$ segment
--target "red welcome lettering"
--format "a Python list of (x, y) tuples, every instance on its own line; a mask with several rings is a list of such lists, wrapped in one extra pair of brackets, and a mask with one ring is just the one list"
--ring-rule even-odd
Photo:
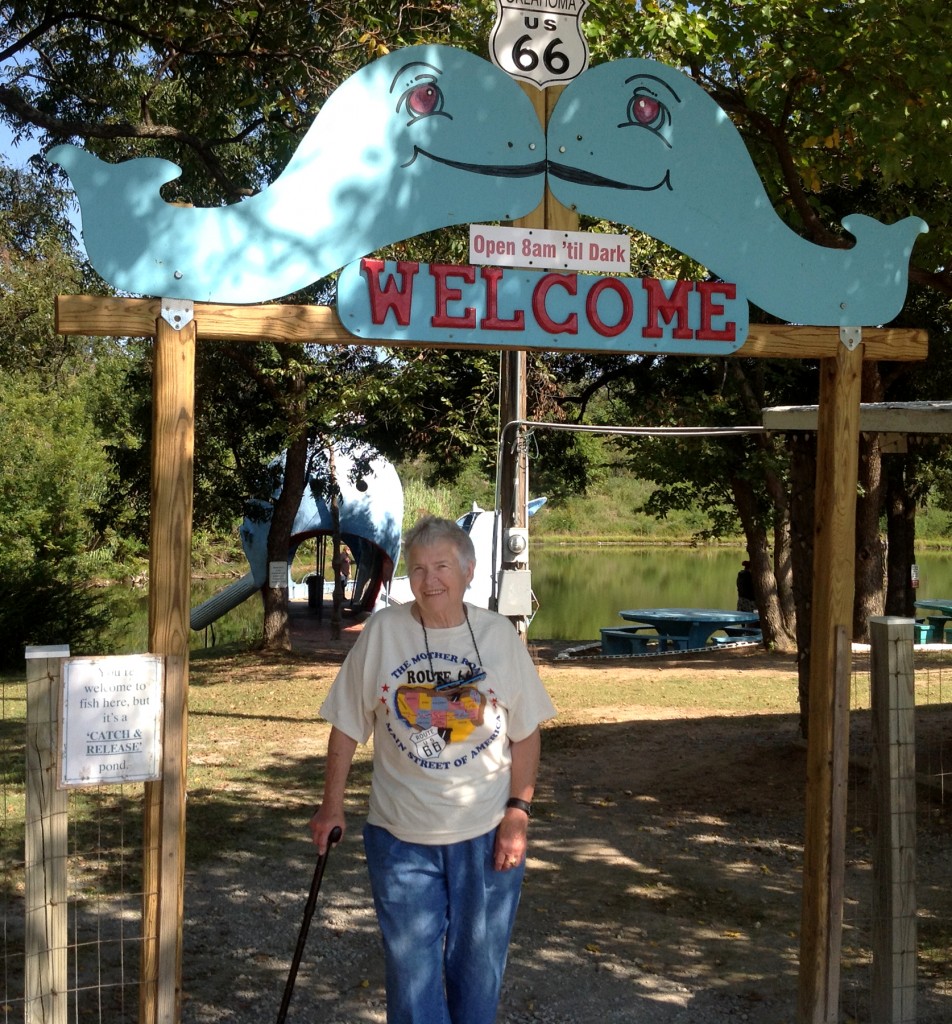
[(724, 304), (713, 302), (713, 297), (718, 294), (722, 295), (725, 299), (732, 300), (736, 299), (736, 285), (731, 283), (707, 281), (698, 283), (696, 287), (701, 297), (701, 309), (700, 326), (696, 335), (697, 340), (719, 340), (734, 341), (736, 337), (736, 323), (732, 321), (727, 321), (724, 328), (719, 330), (712, 329), (712, 317), (724, 315), (725, 309)]
[(396, 270), (401, 280), (400, 286), (396, 282), (396, 275), (388, 276), (385, 287), (381, 288), (380, 277), (385, 265), (384, 260), (364, 258), (361, 261), (361, 269), (367, 281), (372, 323), (376, 325), (383, 324), (388, 312), (392, 310), (397, 323), (401, 326), (408, 326), (411, 318), (412, 304), (413, 278), (419, 270), (419, 263), (405, 261), (397, 261)]
[[(622, 282), (614, 278), (602, 278), (589, 291), (586, 301), (586, 313), (587, 319), (592, 328), (599, 334), (606, 337), (614, 337), (624, 332), (630, 324), (633, 317), (634, 303), (630, 292)], [(605, 324), (598, 312), (597, 308), (599, 296), (604, 292), (610, 290), (617, 294), (622, 304), (622, 314), (618, 322), (613, 327)]]
[(577, 295), (577, 275), (551, 273), (543, 276), (533, 290), (532, 301), (533, 313), (537, 322), (542, 329), (553, 334), (563, 333), (578, 334), (578, 314), (572, 313), (561, 323), (554, 321), (549, 316), (545, 306), (547, 294), (550, 288), (557, 285), (564, 288), (571, 295)]
[(451, 287), (447, 281), (452, 277), (458, 277), (466, 284), (473, 284), (475, 280), (475, 269), (473, 265), (458, 266), (438, 264), (430, 264), (429, 271), (435, 282), (434, 316), (430, 319), (432, 327), (476, 329), (476, 312), (474, 307), (465, 307), (463, 316), (451, 316), (447, 310), (448, 302), (462, 300), (462, 292), (460, 288)]
[(487, 315), (480, 322), (481, 329), (496, 330), (513, 330), (522, 331), (525, 327), (525, 314), (523, 310), (516, 310), (513, 318), (509, 320), (500, 319), (498, 315), (498, 282), (503, 276), (503, 271), (501, 267), (484, 266), (481, 271), (481, 276), (486, 283), (486, 309)]
[(677, 281), (670, 297), (666, 296), (661, 282), (656, 279), (647, 278), (642, 280), (642, 286), (648, 294), (648, 309), (645, 327), (642, 330), (642, 338), (662, 338), (663, 330), (658, 321), (659, 315), (668, 325), (677, 317), (677, 326), (672, 332), (672, 339), (693, 339), (693, 333), (688, 324), (688, 297), (693, 287), (693, 281)]

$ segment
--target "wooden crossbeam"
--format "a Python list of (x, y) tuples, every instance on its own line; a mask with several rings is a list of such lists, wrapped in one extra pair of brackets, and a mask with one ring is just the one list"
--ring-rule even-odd
[[(359, 339), (344, 329), (333, 307), (274, 304), (239, 306), (196, 302), (195, 317), (202, 340), (249, 342), (343, 344), (377, 344), (393, 347), (435, 347), (432, 342)], [(56, 305), (56, 331), (66, 335), (129, 337), (154, 336), (161, 309), (159, 299), (88, 296), (59, 296)], [(740, 357), (813, 360), (834, 357), (841, 345), (839, 328), (786, 325), (751, 325), (746, 343), (733, 355)], [(883, 361), (922, 361), (927, 355), (928, 333), (921, 329), (891, 328), (862, 328), (864, 359)], [(526, 338), (515, 338), (513, 348), (525, 348)], [(478, 346), (449, 345), (445, 347), (473, 348)]]

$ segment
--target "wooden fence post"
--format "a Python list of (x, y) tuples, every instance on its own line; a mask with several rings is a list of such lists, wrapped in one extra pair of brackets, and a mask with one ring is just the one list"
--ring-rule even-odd
[(916, 1024), (916, 968), (917, 946), (915, 874), (916, 860), (915, 701), (913, 652), (914, 619), (894, 617), (870, 618), (874, 813), (871, 1019), (879, 1024)]
[(67, 914), (68, 792), (57, 788), (59, 700), (61, 689), (63, 659), (70, 655), (66, 645), (57, 647), (26, 647), (27, 673), (27, 707), (25, 831), (25, 1024), (67, 1024)]
[(839, 991), (845, 851), (845, 831), (849, 721), (850, 660), (854, 588), (856, 485), (858, 470), (860, 391), (863, 344), (850, 348), (841, 342), (837, 355), (821, 361), (817, 441), (817, 469), (813, 601), (811, 628), (806, 808), (799, 983), (798, 1024), (837, 1024), (839, 1017)]
[(156, 322), (154, 355), (149, 602), (149, 652), (166, 656), (163, 719), (162, 779), (146, 785), (144, 840), (143, 950), (140, 991), (140, 1021), (144, 1024), (178, 1024), (181, 1018), (182, 925), (184, 910), (185, 823), (189, 625), (193, 494), (195, 321), (174, 328), (160, 317)]

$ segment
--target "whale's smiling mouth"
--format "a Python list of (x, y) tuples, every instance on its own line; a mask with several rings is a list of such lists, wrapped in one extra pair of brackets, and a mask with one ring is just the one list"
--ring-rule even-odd
[(516, 165), (474, 164), (442, 157), (414, 145), (413, 156), (400, 166), (404, 168), (411, 166), (422, 155), (437, 163), (457, 169), (477, 174), (510, 178), (531, 177), (545, 172), (548, 162), (544, 159), (529, 164)]
[(552, 176), (568, 182), (595, 187), (603, 187), (621, 190), (650, 192), (665, 188), (669, 191), (673, 191), (670, 179), (670, 169), (666, 171), (660, 181), (653, 185), (638, 185), (609, 178), (571, 166), (548, 161), (547, 165), (548, 173)]

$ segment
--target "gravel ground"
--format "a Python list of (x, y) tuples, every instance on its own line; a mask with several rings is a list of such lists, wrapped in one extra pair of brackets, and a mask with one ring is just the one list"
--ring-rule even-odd
[[(531, 834), (531, 858), (499, 1018), (500, 1024), (579, 1024), (590, 1021), (677, 1024), (741, 1021), (776, 1024), (795, 1021), (799, 916), (802, 809), (790, 778), (802, 779), (804, 748), (794, 739), (795, 721), (751, 719), (651, 719), (596, 723), (561, 731), (546, 751)], [(225, 853), (217, 869), (189, 879), (186, 898), (185, 962), (186, 1024), (250, 1024), (275, 1018), (297, 938), (314, 864), (305, 838), (284, 860), (266, 860), (253, 849)], [(355, 819), (344, 842), (331, 855), (291, 1005), (288, 1024), (383, 1024), (385, 1013), (378, 941)], [(844, 972), (848, 1018), (862, 1021), (869, 966), (858, 954)], [(849, 885), (861, 886), (869, 873), (861, 861), (851, 868)], [(720, 757), (718, 770), (703, 770), (703, 760)], [(848, 923), (847, 939), (863, 925)]]
[[(527, 875), (497, 1024), (721, 1024), (793, 1024), (796, 1019), (801, 891), (803, 800), (806, 748), (797, 735), (796, 715), (716, 715), (635, 707), (597, 708), (545, 733)], [(247, 841), (187, 880), (184, 965), (185, 1024), (255, 1024), (276, 1018), (301, 923), (314, 863), (301, 807), (301, 838), (278, 855), (249, 829)], [(359, 836), (363, 808), (355, 805), (346, 837), (331, 855), (288, 1015), (288, 1024), (385, 1024), (381, 955)], [(867, 773), (851, 773), (841, 993), (844, 1023), (868, 1023), (870, 881)], [(952, 866), (945, 817), (939, 812), (921, 830), (917, 869), (929, 931), (923, 942), (934, 949), (947, 938), (952, 902), (947, 883)], [(932, 977), (920, 983), (917, 1023), (932, 1024), (952, 1020), (952, 972), (947, 948), (932, 957)], [(855, 750), (864, 747), (863, 721), (856, 718)], [(951, 714), (936, 726), (948, 731)]]

